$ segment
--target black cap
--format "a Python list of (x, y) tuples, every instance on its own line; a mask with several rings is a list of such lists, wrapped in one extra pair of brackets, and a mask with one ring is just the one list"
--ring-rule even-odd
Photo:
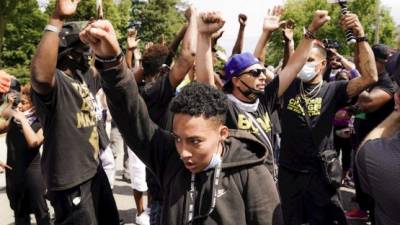
[(87, 22), (85, 21), (77, 21), (73, 22), (69, 22), (65, 23), (61, 30), (59, 35), (60, 39), (58, 54), (58, 57), (61, 58), (69, 51), (72, 49), (84, 48), (87, 47), (85, 44), (80, 41), (79, 34), (82, 29), (86, 26)]
[(390, 48), (386, 45), (382, 44), (376, 44), (372, 46), (372, 50), (374, 54), (375, 58), (383, 60), (387, 60), (391, 54)]

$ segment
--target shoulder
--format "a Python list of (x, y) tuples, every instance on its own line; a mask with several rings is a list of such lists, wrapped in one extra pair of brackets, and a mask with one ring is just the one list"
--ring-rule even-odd
[[(380, 165), (380, 161), (385, 164), (386, 157), (390, 157), (391, 152), (400, 152), (400, 133), (398, 133), (391, 138), (387, 139), (381, 138), (367, 141), (359, 150), (356, 157), (357, 161), (361, 167), (366, 168), (371, 162), (375, 162), (374, 165)], [(381, 154), (384, 152), (386, 154)]]

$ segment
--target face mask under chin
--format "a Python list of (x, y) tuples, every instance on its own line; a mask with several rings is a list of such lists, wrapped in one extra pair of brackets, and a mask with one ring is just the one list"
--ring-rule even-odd
[(253, 102), (257, 100), (263, 93), (263, 91), (257, 90), (253, 88), (252, 88), (244, 82), (243, 81), (239, 79), (241, 83), (245, 86), (246, 86), (246, 90), (241, 89), (243, 88), (238, 87), (238, 89), (242, 94), (243, 95), (251, 101)]

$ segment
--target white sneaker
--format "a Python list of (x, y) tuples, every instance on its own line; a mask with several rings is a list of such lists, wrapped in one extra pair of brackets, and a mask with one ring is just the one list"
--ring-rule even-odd
[(150, 218), (147, 211), (146, 210), (143, 212), (138, 216), (136, 213), (136, 224), (139, 225), (150, 225)]

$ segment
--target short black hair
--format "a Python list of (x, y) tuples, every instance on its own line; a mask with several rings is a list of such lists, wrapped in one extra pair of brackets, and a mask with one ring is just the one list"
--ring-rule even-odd
[(160, 44), (155, 44), (150, 47), (143, 53), (142, 62), (144, 76), (152, 76), (157, 75), (160, 71), (162, 65), (166, 63), (167, 59), (168, 56), (170, 52), (167, 46)]
[(209, 118), (216, 117), (223, 124), (225, 121), (228, 105), (227, 97), (223, 92), (209, 85), (204, 84), (196, 82), (192, 82), (183, 88), (179, 94), (173, 99), (171, 106), (171, 111), (176, 114), (180, 113), (185, 114), (192, 116), (203, 116), (207, 119)]

